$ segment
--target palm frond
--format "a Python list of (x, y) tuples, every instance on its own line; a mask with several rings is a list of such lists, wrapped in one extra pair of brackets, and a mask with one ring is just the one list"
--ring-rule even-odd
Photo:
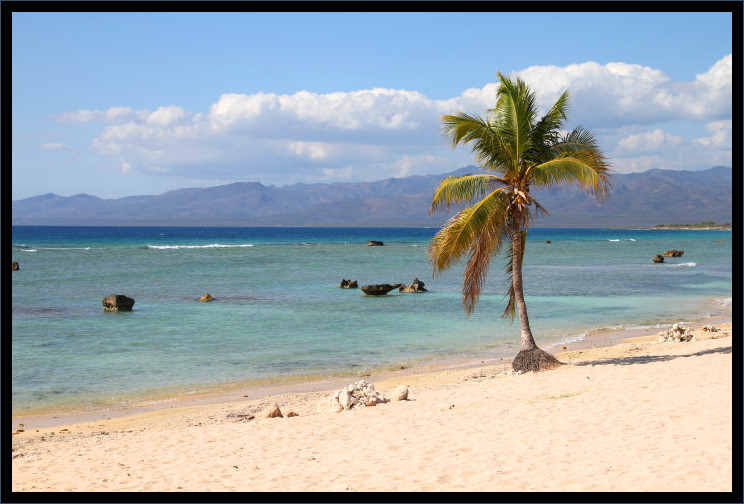
[(567, 112), (570, 102), (568, 91), (565, 91), (558, 99), (551, 108), (535, 125), (532, 132), (532, 152), (526, 153), (524, 157), (533, 161), (539, 162), (541, 156), (545, 154), (545, 146), (554, 145), (560, 141), (559, 132), (567, 119)]
[(471, 254), (465, 266), (462, 285), (463, 305), (465, 313), (469, 315), (473, 312), (476, 306), (488, 273), (491, 257), (499, 253), (502, 246), (508, 239), (507, 227), (504, 220), (493, 220), (484, 229), (470, 249)]
[(600, 202), (605, 202), (612, 186), (609, 165), (602, 154), (594, 151), (578, 151), (568, 155), (547, 161), (530, 169), (530, 183), (537, 187), (551, 187), (561, 185), (570, 187), (579, 188), (592, 195)]
[(442, 115), (442, 134), (450, 140), (453, 149), (460, 144), (469, 145), (476, 157), (476, 161), (484, 168), (489, 170), (500, 171), (502, 166), (506, 166), (513, 157), (512, 146), (502, 138), (500, 134), (487, 119), (459, 112), (453, 115)]
[(497, 129), (505, 139), (507, 143), (511, 145), (513, 170), (517, 171), (519, 159), (531, 148), (531, 133), (534, 126), (537, 107), (535, 95), (521, 79), (510, 79), (499, 72), (498, 76), (500, 84), (497, 94), (497, 100), (496, 107), (490, 111), (494, 114)]
[(434, 273), (441, 272), (459, 261), (471, 248), (477, 241), (480, 234), (503, 225), (501, 222), (509, 204), (508, 194), (500, 187), (475, 204), (466, 208), (451, 218), (447, 222), (435, 235), (432, 239), (429, 250), (429, 255), (434, 267)]
[(491, 136), (493, 132), (488, 121), (476, 115), (472, 116), (463, 112), (458, 112), (453, 115), (443, 115), (441, 119), (443, 124), (442, 131), (445, 136), (450, 139), (453, 149), (460, 143), (466, 144), (475, 141)]
[(496, 185), (505, 183), (502, 178), (489, 174), (470, 174), (459, 177), (452, 176), (443, 179), (437, 187), (435, 191), (429, 211), (430, 215), (439, 209), (449, 209), (452, 204), (473, 203), (495, 189)]

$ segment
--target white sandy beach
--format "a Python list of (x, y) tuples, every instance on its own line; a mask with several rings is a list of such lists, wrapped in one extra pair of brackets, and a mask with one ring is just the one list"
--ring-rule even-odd
[[(507, 364), (394, 376), (380, 381), (367, 377), (385, 396), (401, 383), (409, 386), (409, 399), (336, 413), (318, 410), (320, 400), (332, 396), (333, 390), (283, 394), (256, 399), (233, 400), (219, 404), (181, 405), (128, 415), (49, 426), (39, 419), (13, 418), (12, 491), (26, 491), (597, 491), (732, 492), (732, 322), (717, 324), (718, 333), (694, 329), (694, 341), (659, 343), (657, 330), (611, 347), (571, 350), (556, 354), (567, 365), (544, 373), (513, 374)], [(277, 402), (285, 417), (260, 419), (260, 411)], [(15, 432), (23, 421), (23, 432)]]

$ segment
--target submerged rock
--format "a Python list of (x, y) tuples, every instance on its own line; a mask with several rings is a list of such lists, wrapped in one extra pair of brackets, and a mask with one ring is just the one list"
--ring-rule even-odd
[(683, 252), (685, 251), (681, 250), (672, 249), (667, 251), (662, 254), (666, 257), (680, 257), (685, 253)]
[(370, 240), (367, 244), (369, 246), (384, 246), (384, 243), (381, 241)]
[(338, 287), (341, 288), (350, 289), (354, 289), (358, 288), (358, 282), (355, 280), (350, 280), (342, 279), (342, 280)]
[(199, 301), (202, 302), (206, 302), (213, 301), (214, 298), (208, 293), (206, 293), (200, 297)]
[(662, 263), (664, 262), (664, 258), (661, 254), (657, 254), (656, 256), (651, 259), (656, 263)]

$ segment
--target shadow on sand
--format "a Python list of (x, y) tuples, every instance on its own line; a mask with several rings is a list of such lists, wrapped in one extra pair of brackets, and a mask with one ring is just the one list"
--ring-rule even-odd
[(711, 354), (727, 354), (732, 353), (732, 348), (730, 345), (725, 347), (699, 351), (691, 354), (677, 355), (645, 356), (632, 356), (594, 360), (575, 363), (572, 365), (579, 366), (606, 365), (604, 364), (621, 365), (644, 364), (650, 363), (670, 361), (674, 359), (701, 356)]

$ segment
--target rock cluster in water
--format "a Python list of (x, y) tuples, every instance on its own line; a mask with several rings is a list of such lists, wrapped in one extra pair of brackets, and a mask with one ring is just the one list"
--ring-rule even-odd
[(346, 279), (342, 279), (338, 287), (341, 288), (351, 289), (355, 289), (358, 288), (358, 283), (356, 280)]
[(411, 284), (407, 286), (403, 285), (399, 288), (399, 292), (406, 293), (411, 293), (409, 292), (418, 293), (427, 292), (427, 290), (424, 286), (425, 284), (416, 277)]
[(682, 326), (675, 324), (670, 330), (663, 332), (659, 333), (659, 342), (688, 342), (693, 340), (694, 338), (689, 328), (689, 327)]

